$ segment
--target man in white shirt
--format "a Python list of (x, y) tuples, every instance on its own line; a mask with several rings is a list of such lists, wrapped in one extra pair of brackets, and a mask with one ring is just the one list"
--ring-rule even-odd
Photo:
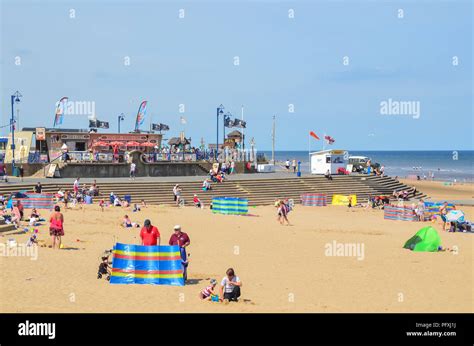
[(130, 179), (135, 179), (136, 173), (136, 164), (133, 162), (131, 162), (130, 167)]
[(220, 295), (224, 301), (233, 301), (237, 302), (241, 294), (240, 290), (242, 283), (239, 277), (235, 275), (234, 269), (230, 268), (226, 272), (227, 276), (222, 279), (221, 284), (220, 291)]

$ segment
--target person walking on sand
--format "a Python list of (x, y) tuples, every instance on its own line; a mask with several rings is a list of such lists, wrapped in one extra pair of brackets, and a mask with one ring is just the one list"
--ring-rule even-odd
[(64, 236), (64, 230), (63, 226), (64, 220), (63, 214), (60, 212), (60, 208), (59, 206), (55, 206), (54, 208), (54, 212), (51, 214), (49, 222), (50, 222), (50, 235), (52, 238), (52, 248), (55, 249), (57, 244), (57, 248), (60, 249), (61, 247), (61, 237)]
[(234, 268), (229, 268), (226, 272), (226, 276), (222, 279), (221, 284), (220, 291), (220, 295), (225, 302), (233, 301), (237, 302), (241, 294), (242, 283), (239, 277), (235, 275)]
[(297, 163), (296, 164), (296, 159), (294, 159), (293, 158), (292, 163), (293, 172), (296, 173)]
[(182, 232), (181, 227), (180, 225), (175, 225), (174, 228), (174, 235), (173, 233), (169, 240), (169, 245), (171, 246), (178, 245), (180, 250), (180, 253), (183, 265), (183, 277), (186, 282), (187, 279), (187, 269), (188, 265), (186, 249), (190, 244), (190, 239), (186, 232)]
[(276, 204), (278, 216), (277, 220), (279, 221), (281, 225), (284, 225), (285, 220), (288, 226), (290, 225), (287, 215), (288, 215), (289, 208), (286, 203), (282, 200), (280, 200), (276, 202)]
[(141, 245), (148, 246), (153, 246), (160, 245), (161, 242), (160, 235), (158, 228), (152, 225), (150, 220), (146, 219), (144, 222), (144, 227), (140, 230)]
[(285, 163), (285, 166), (287, 170), (288, 172), (290, 168), (290, 162), (288, 158)]

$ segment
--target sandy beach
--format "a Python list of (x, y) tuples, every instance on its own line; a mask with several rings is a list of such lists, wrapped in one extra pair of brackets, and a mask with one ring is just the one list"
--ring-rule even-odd
[[(250, 216), (215, 215), (207, 208), (203, 210), (191, 207), (151, 206), (139, 212), (110, 207), (102, 213), (97, 205), (89, 205), (82, 209), (65, 211), (65, 249), (55, 250), (39, 246), (36, 260), (26, 257), (0, 257), (0, 265), (2, 273), (0, 312), (473, 312), (473, 234), (441, 232), (439, 225), (428, 222), (422, 223), (383, 220), (383, 210), (369, 210), (334, 206), (320, 207), (303, 207), (298, 205), (289, 215), (292, 226), (282, 226), (276, 222), (276, 209), (270, 206), (250, 208)], [(163, 243), (167, 243), (175, 224), (181, 224), (183, 229), (191, 237), (189, 276), (191, 282), (184, 287), (136, 285), (111, 285), (105, 279), (98, 280), (96, 274), (102, 252), (112, 247), (115, 241), (138, 244), (140, 229), (126, 229), (118, 226), (124, 214), (129, 214), (133, 221), (141, 223), (147, 217), (160, 229)], [(233, 267), (243, 283), (241, 302), (228, 305), (199, 301), (198, 294), (211, 278), (222, 279), (228, 267)], [(416, 253), (402, 248), (404, 242), (423, 226), (433, 224), (439, 231), (443, 246), (458, 249), (454, 252)], [(472, 186), (445, 187), (439, 183), (417, 182), (419, 188), (440, 198), (464, 199), (472, 195)], [(346, 257), (328, 256), (327, 245), (341, 243), (353, 243), (363, 246), (363, 252)], [(27, 234), (0, 236), (2, 244), (12, 237), (19, 243), (27, 242)], [(39, 226), (39, 239), (50, 243), (47, 225)], [(469, 220), (474, 219), (474, 207), (461, 207)]]
[(454, 185), (445, 185), (445, 183), (441, 181), (437, 181), (419, 180), (399, 179), (399, 181), (409, 186), (413, 186), (435, 200), (466, 200), (474, 198), (474, 184), (470, 183), (458, 183)]

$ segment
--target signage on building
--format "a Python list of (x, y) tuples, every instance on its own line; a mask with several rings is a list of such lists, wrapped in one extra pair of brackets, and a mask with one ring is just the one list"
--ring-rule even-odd
[(43, 126), (43, 128), (36, 128), (35, 134), (37, 142), (38, 141), (44, 141), (45, 139), (45, 134), (46, 130)]

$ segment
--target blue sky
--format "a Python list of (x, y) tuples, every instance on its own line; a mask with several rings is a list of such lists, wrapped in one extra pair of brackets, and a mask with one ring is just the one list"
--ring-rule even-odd
[[(320, 135), (327, 133), (336, 139), (335, 147), (356, 150), (400, 150), (473, 149), (472, 29), (473, 7), (471, 1), (268, 1), (41, 1), (1, 0), (1, 126), (8, 123), (11, 93), (19, 89), (23, 96), (20, 108), (20, 126), (52, 126), (56, 101), (66, 95), (73, 101), (95, 101), (97, 119), (110, 121), (111, 131), (117, 131), (117, 116), (123, 112), (126, 116), (121, 129), (132, 130), (140, 100), (149, 100), (147, 116), (172, 127), (167, 137), (177, 135), (183, 128), (179, 120), (182, 115), (187, 119), (186, 133), (197, 146), (202, 136), (206, 143), (216, 143), (216, 107), (221, 103), (236, 116), (240, 116), (241, 105), (245, 105), (246, 138), (255, 137), (257, 149), (264, 150), (271, 148), (271, 127), (273, 114), (277, 117), (277, 150), (307, 150), (310, 129)], [(410, 115), (380, 115), (380, 102), (388, 100), (419, 102), (421, 112), (418, 120)], [(87, 115), (65, 116), (63, 127), (88, 127)], [(179, 113), (179, 104), (185, 104), (185, 114)], [(126, 56), (130, 57), (130, 66), (123, 65)], [(453, 66), (453, 56), (457, 56), (460, 64)], [(312, 150), (322, 145), (312, 140)], [(15, 57), (21, 57), (21, 65), (15, 65)], [(185, 10), (184, 18), (179, 18), (179, 9)], [(349, 57), (349, 65), (343, 65), (344, 56)], [(294, 9), (294, 18), (289, 18), (289, 9)], [(288, 112), (290, 103), (294, 105), (294, 113)], [(403, 18), (398, 18), (399, 9), (403, 9)], [(241, 65), (233, 65), (237, 55)], [(70, 18), (71, 9), (75, 10), (75, 18)]]

